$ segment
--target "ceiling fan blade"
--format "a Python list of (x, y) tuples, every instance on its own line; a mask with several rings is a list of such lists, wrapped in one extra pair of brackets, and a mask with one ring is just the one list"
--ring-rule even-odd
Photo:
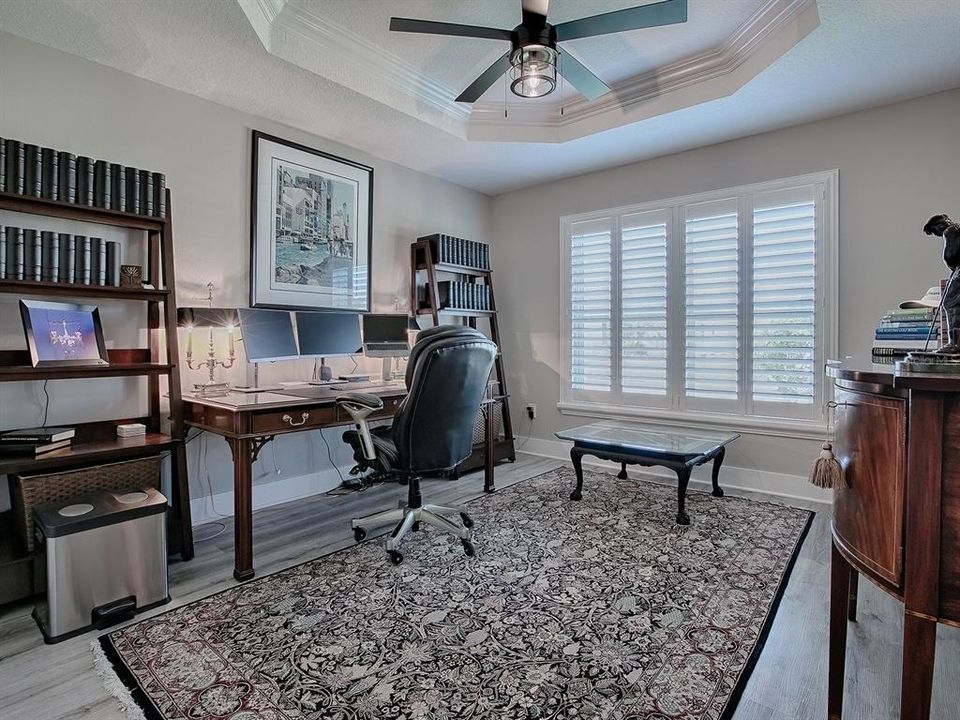
[(687, 0), (662, 0), (661, 2), (620, 10), (562, 23), (555, 26), (558, 41), (562, 41), (639, 29), (687, 22)]
[(568, 81), (582, 94), (589, 100), (595, 100), (611, 90), (608, 86), (568, 52), (563, 51), (560, 60), (559, 69), (564, 78)]
[(549, 0), (521, 0), (522, 8), (522, 25), (532, 28), (542, 29), (546, 22), (549, 6)]
[(512, 31), (486, 27), (413, 19), (392, 17), (390, 23), (390, 31), (480, 38), (511, 41), (512, 37)]
[(486, 70), (467, 88), (456, 99), (457, 102), (465, 102), (469, 103), (476, 102), (510, 67), (510, 57), (511, 51), (508, 51), (498, 59)]

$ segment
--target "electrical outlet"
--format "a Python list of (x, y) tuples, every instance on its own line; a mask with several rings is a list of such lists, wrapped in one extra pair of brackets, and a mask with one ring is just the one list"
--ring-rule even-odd
[(526, 411), (529, 419), (531, 420), (535, 419), (537, 409), (536, 404), (528, 404), (526, 407)]

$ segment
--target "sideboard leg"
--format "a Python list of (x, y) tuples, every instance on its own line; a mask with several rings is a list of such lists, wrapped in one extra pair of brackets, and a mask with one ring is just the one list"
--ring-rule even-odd
[(930, 715), (936, 639), (936, 622), (907, 612), (904, 616), (903, 668), (902, 677), (901, 706), (901, 720), (928, 720)]
[(850, 574), (847, 616), (849, 621), (853, 622), (857, 621), (858, 590), (859, 582), (859, 574), (857, 570), (851, 567)]
[(851, 568), (832, 542), (831, 545), (832, 550), (831, 563), (830, 614), (828, 690), (828, 720), (840, 720), (842, 716), (844, 686), (847, 631), (847, 618), (850, 586)]

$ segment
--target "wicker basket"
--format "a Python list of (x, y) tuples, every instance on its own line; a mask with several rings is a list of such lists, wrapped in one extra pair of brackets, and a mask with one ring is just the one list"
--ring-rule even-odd
[(73, 497), (95, 491), (116, 491), (128, 489), (141, 489), (148, 486), (159, 490), (161, 467), (161, 455), (73, 470), (42, 474), (17, 475), (13, 476), (14, 488), (12, 500), (18, 523), (27, 551), (33, 552), (35, 545), (32, 511), (34, 506), (67, 500)]
[[(481, 408), (477, 414), (473, 431), (473, 442), (475, 445), (484, 443), (486, 439), (484, 413)], [(498, 402), (494, 404), (493, 422), (494, 420), (494, 437), (499, 438), (502, 426), (502, 402)]]

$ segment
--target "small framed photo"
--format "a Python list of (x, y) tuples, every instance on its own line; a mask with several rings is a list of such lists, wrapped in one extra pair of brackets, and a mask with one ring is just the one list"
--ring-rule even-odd
[(252, 307), (299, 310), (370, 311), (370, 293), (373, 205), (373, 168), (272, 136), (253, 131), (250, 303)]
[(109, 363), (103, 336), (99, 312), (96, 306), (65, 303), (20, 300), (20, 310), (32, 365), (38, 367), (105, 366)]

